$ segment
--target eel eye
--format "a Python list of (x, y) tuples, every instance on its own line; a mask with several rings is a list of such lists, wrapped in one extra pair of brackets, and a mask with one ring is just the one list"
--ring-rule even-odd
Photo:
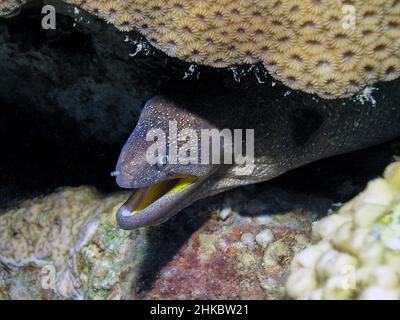
[(168, 164), (168, 160), (169, 161), (168, 155), (159, 155), (156, 160), (157, 160), (156, 165), (157, 163), (157, 167), (159, 170), (163, 170)]

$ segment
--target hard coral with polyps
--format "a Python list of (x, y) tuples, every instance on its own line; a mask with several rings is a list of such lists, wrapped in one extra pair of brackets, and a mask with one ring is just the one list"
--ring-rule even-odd
[(317, 243), (298, 254), (292, 261), (291, 274), (287, 282), (287, 289), (290, 296), (297, 299), (400, 299), (400, 161), (391, 165), (386, 169), (384, 177), (370, 182), (365, 191), (343, 206), (338, 213), (327, 217), (316, 223), (313, 227), (313, 235)]
[[(146, 37), (153, 45), (169, 55), (188, 61), (220, 68), (240, 64), (252, 64), (261, 61), (272, 76), (292, 88), (315, 94), (325, 98), (335, 98), (351, 96), (369, 85), (378, 81), (389, 81), (398, 77), (400, 70), (400, 1), (394, 0), (198, 0), (64, 0), (70, 3), (99, 16), (123, 31), (137, 30)], [(13, 6), (21, 1), (0, 0), (2, 7)]]

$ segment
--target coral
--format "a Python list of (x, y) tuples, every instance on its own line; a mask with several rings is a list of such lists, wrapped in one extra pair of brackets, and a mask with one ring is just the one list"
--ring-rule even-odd
[[(136, 299), (140, 298), (155, 299), (232, 299), (236, 298), (275, 299), (285, 297), (284, 285), (292, 255), (301, 250), (309, 243), (311, 232), (311, 223), (314, 219), (311, 212), (300, 210), (270, 215), (262, 200), (265, 195), (236, 190), (233, 195), (225, 194), (225, 207), (215, 210), (213, 217), (209, 216), (209, 207), (219, 203), (216, 198), (196, 203), (172, 221), (153, 227), (128, 232), (115, 227), (115, 209), (129, 196), (125, 192), (103, 196), (94, 188), (81, 187), (61, 189), (50, 195), (25, 201), (15, 208), (9, 210), (0, 216), (0, 299)], [(264, 264), (265, 257), (272, 257), (275, 262), (273, 268)], [(259, 214), (255, 217), (243, 216), (238, 212), (251, 212)], [(219, 214), (225, 210), (231, 211), (229, 216)], [(252, 202), (245, 201), (251, 196), (256, 200)]]
[[(113, 24), (122, 31), (137, 30), (149, 39), (150, 43), (170, 56), (197, 63), (219, 68), (240, 64), (250, 64), (262, 62), (271, 75), (291, 88), (317, 94), (325, 98), (347, 97), (359, 92), (367, 86), (378, 81), (391, 81), (400, 75), (400, 3), (395, 0), (323, 0), (319, 1), (307, 0), (245, 0), (241, 1), (225, 0), (152, 0), (148, 1), (134, 0), (65, 0), (65, 2), (78, 6)], [(22, 1), (1, 0), (0, 12), (7, 13)]]
[(25, 3), (30, 0), (1, 0), (0, 3), (0, 16), (7, 16), (5, 17), (11, 16)]
[[(275, 190), (266, 190), (260, 185), (251, 190), (237, 189), (218, 198), (212, 198), (194, 204), (173, 220), (156, 227), (127, 232), (115, 227), (115, 210), (129, 195), (125, 192), (104, 196), (93, 188), (85, 187), (61, 189), (50, 195), (25, 201), (15, 208), (0, 215), (0, 299), (63, 299), (67, 298), (104, 299), (127, 299), (132, 298), (165, 299), (281, 299), (289, 296), (297, 298), (399, 298), (399, 273), (400, 162), (387, 168), (384, 178), (371, 183), (365, 192), (343, 207), (338, 214), (331, 215), (314, 224), (313, 235), (316, 244), (310, 247), (311, 224), (316, 218), (315, 212), (304, 210), (272, 212), (265, 200), (272, 197), (282, 199), (282, 194)], [(309, 202), (308, 196), (300, 199), (296, 196), (285, 201), (296, 201), (298, 209)], [(215, 208), (210, 219), (210, 208)], [(223, 198), (225, 205), (218, 203)], [(291, 271), (288, 281), (289, 267)]]
[(341, 208), (338, 213), (328, 216), (313, 225), (313, 236), (315, 244), (307, 248), (293, 258), (291, 266), (291, 274), (287, 282), (287, 289), (290, 296), (297, 299), (400, 299), (400, 161), (390, 165), (385, 171), (384, 176), (369, 183), (366, 190)]
[[(30, 201), (26, 201), (17, 208), (11, 210), (2, 216), (0, 222), (0, 242), (1, 262), (18, 266), (26, 263), (31, 257), (35, 257), (34, 260), (44, 260), (49, 256), (50, 252), (56, 252), (60, 254), (53, 257), (57, 266), (63, 264), (63, 255), (70, 250), (71, 244), (77, 242), (81, 231), (77, 228), (73, 228), (74, 225), (88, 224), (90, 219), (95, 219), (96, 215), (90, 208), (94, 201), (98, 206), (101, 203), (95, 201), (100, 199), (97, 194), (92, 191), (81, 188), (77, 190), (65, 190), (42, 199), (40, 198)], [(8, 241), (13, 238), (12, 242)]]
[(23, 299), (80, 299), (84, 298), (89, 299), (101, 298), (116, 299), (131, 297), (131, 283), (137, 273), (135, 266), (141, 261), (140, 256), (145, 243), (135, 240), (141, 236), (140, 232), (127, 233), (114, 226), (115, 208), (128, 198), (126, 192), (104, 197), (92, 187), (63, 188), (48, 196), (25, 201), (16, 208), (10, 210), (0, 216), (0, 298)]

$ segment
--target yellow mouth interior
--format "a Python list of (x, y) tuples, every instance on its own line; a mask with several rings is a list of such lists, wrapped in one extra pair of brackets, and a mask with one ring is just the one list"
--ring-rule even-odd
[(136, 214), (140, 212), (162, 197), (167, 194), (179, 193), (185, 190), (194, 183), (196, 179), (189, 177), (183, 177), (181, 178), (164, 181), (161, 182), (146, 188), (141, 189), (135, 192), (127, 202), (126, 204), (130, 209), (132, 215)]

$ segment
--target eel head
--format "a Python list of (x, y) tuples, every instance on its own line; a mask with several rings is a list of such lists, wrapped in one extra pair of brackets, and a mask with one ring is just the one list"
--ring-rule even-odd
[[(168, 99), (161, 97), (154, 97), (146, 103), (139, 118), (137, 125), (123, 148), (116, 166), (116, 171), (112, 173), (120, 187), (135, 190), (134, 194), (117, 210), (117, 222), (122, 229), (132, 229), (161, 223), (192, 203), (207, 194), (207, 182), (220, 166), (205, 163), (208, 161), (201, 161), (201, 145), (199, 138), (201, 129), (212, 129), (213, 127), (208, 121), (199, 116), (179, 107)], [(185, 139), (181, 139), (183, 130)], [(198, 162), (187, 160), (194, 160), (197, 156)]]

